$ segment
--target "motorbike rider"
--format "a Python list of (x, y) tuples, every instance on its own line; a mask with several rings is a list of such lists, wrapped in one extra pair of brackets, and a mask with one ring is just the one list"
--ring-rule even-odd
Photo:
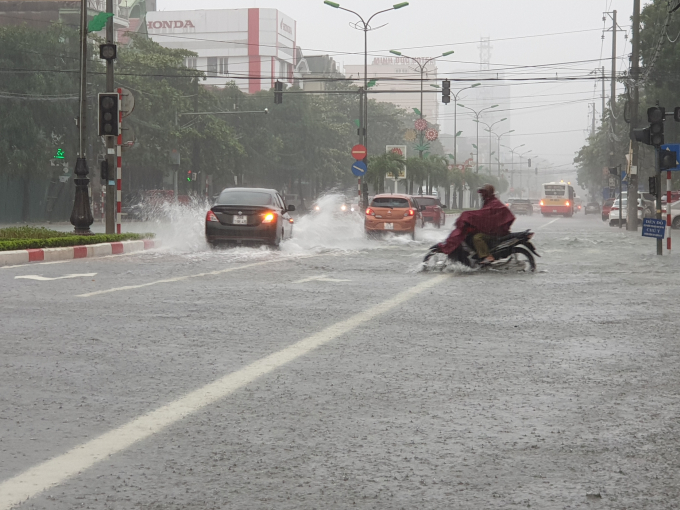
[(473, 243), (479, 260), (487, 265), (495, 260), (489, 250), (489, 244), (496, 238), (504, 236), (510, 233), (510, 227), (516, 218), (505, 204), (496, 198), (494, 187), (490, 184), (485, 184), (476, 191), (482, 196), (483, 204), (479, 210), (463, 212), (455, 222), (455, 228), (444, 242), (436, 245), (440, 251), (448, 255), (458, 248), (468, 236), (473, 235)]

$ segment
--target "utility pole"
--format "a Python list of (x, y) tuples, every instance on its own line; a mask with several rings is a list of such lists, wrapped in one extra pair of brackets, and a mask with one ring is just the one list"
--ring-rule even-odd
[(87, 0), (81, 0), (80, 46), (80, 75), (81, 81), (80, 86), (79, 139), (79, 151), (74, 172), (76, 176), (74, 180), (76, 187), (74, 204), (70, 218), (70, 222), (74, 227), (75, 234), (84, 235), (92, 235), (90, 228), (93, 221), (89, 197), (89, 180), (87, 176), (89, 172), (86, 159), (87, 133), (86, 128), (87, 104)]
[(604, 123), (604, 119), (606, 108), (605, 84), (605, 68), (606, 67), (602, 66), (601, 71), (602, 76), (601, 93), (601, 120), (602, 126)]
[(591, 137), (594, 137), (595, 135), (595, 117), (596, 113), (595, 108), (595, 103), (591, 103), (592, 107), (592, 120), (591, 118), (592, 123), (591, 128)]
[[(633, 88), (630, 109), (630, 137), (632, 148), (628, 186), (628, 199), (627, 210), (628, 218), (637, 218), (638, 184), (638, 175), (639, 145), (633, 133), (639, 121), (639, 89), (638, 85), (640, 52), (640, 0), (634, 0), (633, 14), (632, 41), (632, 58), (630, 74), (633, 84)], [(637, 221), (627, 221), (627, 231), (637, 231)], [(661, 208), (657, 205), (657, 209)], [(660, 198), (657, 203), (660, 203)]]
[[(199, 164), (200, 150), (199, 143), (198, 139), (194, 139), (193, 147), (192, 168), (193, 166), (192, 175), (192, 179), (188, 186), (191, 192), (195, 190), (195, 181), (194, 179), (198, 180), (199, 169)], [(199, 105), (198, 99), (199, 93), (199, 80), (198, 75), (195, 79), (195, 83), (194, 108), (195, 113), (199, 111), (198, 109)]]
[[(117, 177), (114, 173), (117, 166), (116, 157), (115, 136), (105, 136), (106, 147), (107, 179), (105, 183), (106, 188), (105, 219), (105, 230), (106, 234), (115, 234), (115, 229), (116, 202), (117, 188), (116, 183)], [(111, 93), (115, 92), (113, 59), (106, 59), (106, 92)], [(113, 17), (109, 17), (106, 22), (106, 44), (114, 44)], [(106, 0), (106, 12), (113, 15), (113, 0)]]

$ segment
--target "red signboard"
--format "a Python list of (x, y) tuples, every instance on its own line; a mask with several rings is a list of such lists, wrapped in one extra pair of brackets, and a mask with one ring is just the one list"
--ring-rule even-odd
[(354, 159), (358, 160), (362, 160), (366, 157), (367, 153), (367, 150), (365, 146), (360, 144), (356, 144), (352, 149), (351, 154)]

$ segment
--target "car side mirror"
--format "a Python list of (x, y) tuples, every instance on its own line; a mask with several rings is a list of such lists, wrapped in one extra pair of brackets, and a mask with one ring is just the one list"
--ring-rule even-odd
[(426, 211), (426, 206), (422, 206), (422, 204), (419, 208), (419, 211)]
[(288, 205), (287, 207), (287, 211), (292, 212), (296, 210), (294, 209), (296, 209), (294, 205)]

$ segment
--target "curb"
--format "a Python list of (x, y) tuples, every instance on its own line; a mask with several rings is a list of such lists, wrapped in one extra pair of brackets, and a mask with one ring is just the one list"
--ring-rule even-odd
[(127, 254), (152, 249), (160, 246), (160, 242), (156, 240), (137, 240), (135, 241), (126, 241), (67, 247), (36, 249), (32, 249), (9, 251), (0, 251), (0, 267), (5, 266), (26, 264), (32, 262), (46, 262), (106, 256), (110, 255)]

